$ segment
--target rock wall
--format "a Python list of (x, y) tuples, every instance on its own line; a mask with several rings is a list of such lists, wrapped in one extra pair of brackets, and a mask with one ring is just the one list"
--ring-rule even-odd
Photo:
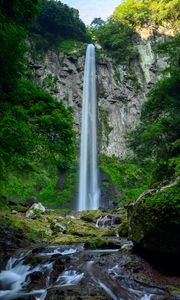
[[(166, 60), (160, 57), (153, 51), (153, 47), (159, 40), (164, 38), (164, 36), (154, 36), (146, 37), (138, 35), (134, 45), (138, 51), (137, 59), (132, 62), (130, 66), (122, 65), (116, 65), (112, 59), (107, 57), (99, 50), (97, 56), (97, 80), (98, 102), (98, 112), (99, 132), (98, 137), (99, 151), (109, 156), (115, 155), (123, 159), (129, 155), (126, 144), (126, 137), (128, 132), (135, 127), (139, 120), (142, 105), (146, 98), (146, 94), (152, 86), (160, 77), (160, 71), (166, 67)], [(71, 106), (73, 110), (75, 127), (79, 132), (80, 126), (83, 87), (83, 76), (85, 57), (85, 50), (83, 56), (76, 53), (70, 55), (66, 55), (62, 52), (49, 51), (40, 57), (31, 58), (29, 64), (33, 71), (32, 77), (36, 83), (50, 91), (50, 93), (58, 99), (63, 101), (66, 106)]]

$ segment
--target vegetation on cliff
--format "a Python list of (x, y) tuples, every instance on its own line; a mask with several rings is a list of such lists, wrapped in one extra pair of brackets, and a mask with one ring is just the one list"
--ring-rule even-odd
[[(141, 122), (131, 134), (130, 145), (139, 161), (148, 160), (152, 170), (152, 177), (150, 185), (157, 184), (163, 181), (171, 180), (171, 178), (177, 176), (179, 173), (179, 155), (180, 145), (179, 141), (180, 121), (179, 113), (180, 87), (180, 60), (179, 55), (180, 35), (177, 34), (166, 42), (160, 43), (155, 50), (159, 53), (162, 54), (167, 58), (168, 66), (163, 72), (161, 80), (156, 83), (149, 93), (146, 101), (142, 108), (141, 115)], [(176, 21), (174, 27), (175, 29)]]
[(0, 109), (1, 116), (0, 127), (0, 142), (1, 146), (0, 163), (1, 185), (1, 196), (8, 199), (19, 199), (25, 201), (31, 196), (38, 196), (46, 202), (49, 197), (63, 202), (59, 198), (60, 184), (58, 183), (60, 171), (64, 172), (71, 167), (74, 158), (76, 146), (72, 115), (70, 110), (65, 108), (63, 104), (52, 97), (47, 93), (26, 79), (30, 71), (27, 67), (26, 55), (28, 48), (25, 41), (29, 26), (34, 19), (40, 8), (39, 1), (15, 1), (7, 4), (5, 0), (0, 2), (1, 12), (0, 25), (0, 38), (2, 42), (0, 49), (0, 71), (2, 75), (0, 81), (0, 94), (1, 98)]
[(124, 0), (115, 10), (111, 18), (113, 20), (120, 21), (124, 24), (131, 28), (140, 27), (147, 25), (156, 27), (163, 26), (166, 28), (170, 28), (178, 30), (180, 23), (180, 4), (179, 0), (167, 0), (163, 1), (163, 0), (159, 1), (155, 0), (147, 0), (143, 1), (139, 0)]
[(107, 53), (111, 57), (115, 58), (118, 63), (124, 64), (128, 63), (137, 57), (137, 52), (134, 46), (133, 41), (135, 37), (137, 30), (143, 27), (150, 27), (156, 30), (160, 27), (170, 29), (177, 34), (180, 26), (180, 4), (179, 0), (168, 0), (164, 1), (148, 0), (143, 1), (139, 0), (124, 0), (115, 10), (114, 12), (107, 22), (104, 21), (100, 18), (95, 18), (91, 24), (89, 31), (91, 36), (93, 40), (99, 43)]
[(64, 4), (59, 1), (51, 0), (50, 1), (46, 0), (42, 0), (38, 16), (32, 24), (30, 30), (30, 35), (33, 37), (42, 51), (43, 48), (57, 46), (63, 41), (68, 40), (72, 40), (84, 42), (89, 42), (89, 37), (87, 33), (85, 25), (79, 17), (79, 11), (73, 8), (71, 8)]

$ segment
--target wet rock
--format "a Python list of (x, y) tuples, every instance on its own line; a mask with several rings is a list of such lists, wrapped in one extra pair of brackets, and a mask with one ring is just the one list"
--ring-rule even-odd
[(42, 276), (42, 272), (38, 271), (35, 271), (37, 272), (32, 272), (34, 273), (30, 274), (30, 277), (31, 281), (36, 282), (40, 280)]
[(118, 225), (121, 224), (122, 221), (120, 216), (116, 215), (108, 214), (104, 215), (103, 215), (98, 218), (96, 222), (96, 226), (99, 227), (109, 227), (114, 225)]
[(116, 215), (112, 217), (112, 224), (115, 225), (121, 224), (122, 220), (121, 219), (118, 215)]
[(112, 216), (110, 215), (105, 215), (101, 216), (99, 219), (98, 217), (97, 224), (96, 222), (97, 227), (108, 227), (112, 225)]
[(3, 268), (6, 263), (7, 260), (17, 249), (30, 246), (31, 244), (24, 235), (24, 234), (22, 231), (22, 230), (16, 228), (12, 228), (6, 225), (2, 225), (1, 223), (0, 228), (0, 267)]

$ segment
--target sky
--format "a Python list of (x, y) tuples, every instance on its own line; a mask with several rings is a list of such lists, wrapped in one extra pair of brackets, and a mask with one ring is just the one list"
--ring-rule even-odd
[(95, 17), (100, 17), (104, 20), (106, 20), (113, 12), (116, 6), (117, 7), (122, 1), (120, 0), (61, 0), (62, 3), (66, 4), (71, 7), (73, 7), (79, 10), (80, 16), (80, 17), (84, 22), (87, 25), (89, 25)]

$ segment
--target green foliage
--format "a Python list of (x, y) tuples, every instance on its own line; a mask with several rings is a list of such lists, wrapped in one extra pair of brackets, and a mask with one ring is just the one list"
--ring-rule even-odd
[[(68, 199), (72, 194), (72, 183), (67, 189), (67, 185), (62, 197), (56, 190), (56, 185), (58, 178), (57, 174), (62, 170), (66, 171), (70, 169), (75, 156), (75, 134), (73, 128), (73, 121), (71, 111), (65, 107), (62, 103), (53, 98), (46, 92), (23, 78), (25, 77), (27, 70), (24, 57), (28, 49), (24, 41), (27, 31), (39, 8), (39, 1), (18, 0), (14, 1), (0, 1), (0, 36), (1, 40), (0, 53), (0, 69), (1, 73), (0, 84), (0, 94), (1, 98), (0, 107), (0, 156), (1, 194), (8, 199), (15, 200), (24, 202), (30, 197), (34, 196), (48, 204), (48, 197), (57, 202), (62, 203), (65, 199), (65, 192)], [(56, 78), (48, 78), (46, 84), (53, 84), (54, 89)], [(40, 191), (37, 190), (37, 183), (40, 187)], [(73, 178), (69, 174), (66, 178)], [(70, 183), (70, 179), (66, 180)]]
[(39, 201), (48, 207), (55, 208), (63, 206), (64, 207), (71, 207), (72, 205), (72, 201), (74, 198), (76, 183), (77, 176), (76, 171), (72, 166), (65, 174), (65, 179), (64, 186), (62, 190), (63, 191), (57, 191), (57, 187), (56, 189), (58, 178), (57, 173), (55, 168), (54, 172), (49, 173), (41, 184), (42, 188), (39, 193), (36, 193), (36, 197), (38, 197)]
[(149, 17), (150, 13), (148, 2), (150, 3), (150, 1), (132, 0), (126, 0), (122, 2), (122, 4), (117, 7), (111, 18), (114, 20), (118, 20), (125, 24), (129, 27), (134, 28), (137, 26), (141, 26), (146, 23), (146, 25), (149, 21)]
[(62, 103), (54, 99), (46, 92), (27, 81), (22, 80), (18, 82), (15, 90), (12, 95), (14, 104), (13, 106), (8, 104), (2, 104), (1, 108), (3, 113), (1, 120), (1, 127), (2, 129), (0, 134), (1, 138), (2, 159), (9, 164), (11, 161), (16, 160), (16, 156), (33, 160), (38, 160), (49, 159), (56, 162), (58, 166), (63, 168), (71, 163), (73, 149), (72, 145), (74, 137), (74, 133), (72, 129), (73, 123), (70, 111), (66, 109)]
[(0, 41), (1, 39), (0, 48), (0, 71), (1, 75), (0, 80), (0, 94), (1, 100), (9, 96), (9, 94), (13, 89), (16, 83), (16, 81), (21, 75), (25, 71), (24, 64), (25, 61), (24, 56), (27, 47), (24, 42), (26, 31), (30, 23), (38, 11), (39, 5), (39, 1), (35, 0), (32, 1), (28, 0), (5, 1), (1, 0), (0, 3)]
[(83, 42), (75, 40), (64, 40), (59, 43), (58, 47), (61, 51), (61, 48), (66, 55), (71, 55), (75, 54), (77, 56), (85, 56), (86, 49), (87, 45)]
[(174, 176), (178, 176), (179, 166), (179, 156), (180, 145), (179, 141), (180, 121), (179, 111), (180, 95), (180, 75), (179, 52), (180, 38), (178, 33), (177, 35), (166, 42), (158, 44), (157, 51), (166, 56), (169, 66), (164, 72), (165, 76), (158, 82), (156, 84), (150, 92), (148, 96), (148, 101), (143, 105), (141, 115), (141, 122), (137, 128), (131, 133), (130, 141), (130, 145), (136, 154), (139, 160), (149, 159), (152, 163), (152, 172), (150, 184), (152, 186), (156, 186), (163, 181), (167, 181)]
[(93, 39), (99, 43), (107, 52), (109, 54), (114, 57), (116, 61), (120, 63), (133, 58), (133, 57), (137, 55), (137, 54), (135, 50), (132, 45), (132, 41), (133, 31), (127, 26), (118, 21), (115, 21), (111, 20), (106, 23), (103, 23), (97, 26), (92, 26), (90, 29), (90, 33)]
[(164, 79), (158, 82), (152, 90), (149, 95), (148, 101), (143, 106), (140, 125), (132, 132), (130, 144), (137, 156), (141, 160), (147, 158), (154, 160), (154, 166), (152, 180), (152, 184), (159, 181), (166, 180), (177, 173), (177, 157), (179, 152), (178, 133), (180, 129), (179, 127), (180, 121), (179, 113), (180, 77), (179, 71), (177, 71), (172, 73), (170, 77)]
[(129, 160), (123, 161), (119, 159), (116, 157), (108, 157), (104, 155), (102, 155), (100, 161), (100, 167), (105, 173), (109, 175), (112, 180), (113, 184), (118, 188), (122, 195), (118, 198), (119, 204), (120, 204), (128, 201), (137, 199), (138, 196), (147, 189), (148, 183), (149, 172), (148, 167), (148, 163), (144, 164), (144, 166), (141, 166), (137, 161), (133, 160)]
[(31, 28), (31, 32), (38, 34), (43, 37), (48, 41), (49, 45), (58, 45), (60, 41), (67, 40), (76, 40), (86, 42), (89, 40), (84, 23), (80, 19), (78, 10), (71, 8), (64, 4), (59, 1), (51, 0), (50, 1), (46, 0), (42, 0), (39, 16), (34, 23)]
[[(31, 196), (35, 196), (40, 200), (47, 205), (52, 203), (61, 204), (72, 195), (72, 184), (64, 189), (63, 193), (56, 192), (57, 170), (67, 170), (71, 167), (75, 152), (75, 134), (73, 130), (73, 122), (70, 110), (66, 109), (63, 104), (51, 97), (48, 93), (25, 80), (19, 81), (13, 94), (13, 105), (5, 104), (2, 103), (1, 108), (3, 112), (2, 117), (0, 122), (1, 126), (0, 137), (1, 153), (1, 157), (3, 168), (1, 172), (4, 176), (4, 182), (1, 188), (1, 192), (7, 197), (11, 199), (16, 198), (24, 201)], [(36, 189), (37, 180), (40, 184), (42, 190), (37, 194)]]
[(174, 72), (172, 71), (176, 72), (177, 68), (178, 70), (180, 66), (180, 35), (178, 32), (174, 37), (163, 43), (159, 43), (156, 48), (157, 52), (166, 57), (167, 57), (168, 61), (169, 61), (169, 65), (166, 69), (165, 72), (167, 73)]
[(115, 10), (112, 16), (112, 20), (117, 20), (128, 26), (132, 28), (140, 27), (146, 25), (151, 25), (159, 27), (159, 26), (170, 27), (176, 31), (180, 24), (179, 22), (180, 18), (180, 4), (179, 0), (150, 0), (140, 1), (142, 0), (124, 0)]
[(93, 238), (95, 239), (87, 240), (85, 243), (85, 249), (115, 249), (119, 248), (119, 245), (116, 244), (115, 241), (111, 240), (107, 240), (99, 238)]
[(180, 187), (178, 183), (177, 185), (170, 188), (168, 188), (150, 195), (145, 196), (143, 202), (139, 205), (139, 209), (146, 210), (146, 212), (147, 218), (151, 216), (151, 218), (158, 220), (160, 219), (164, 222), (170, 220), (170, 222), (177, 224), (180, 224), (179, 214), (180, 208), (180, 201), (179, 197)]
[(100, 18), (93, 18), (95, 19), (91, 22), (90, 26), (93, 28), (97, 29), (105, 25), (107, 23), (105, 21)]
[(16, 26), (21, 26), (27, 28), (30, 24), (37, 14), (39, 10), (40, 1), (38, 0), (13, 0), (15, 1), (0, 0), (0, 6), (3, 14), (7, 19), (7, 21), (13, 22), (15, 27)]

